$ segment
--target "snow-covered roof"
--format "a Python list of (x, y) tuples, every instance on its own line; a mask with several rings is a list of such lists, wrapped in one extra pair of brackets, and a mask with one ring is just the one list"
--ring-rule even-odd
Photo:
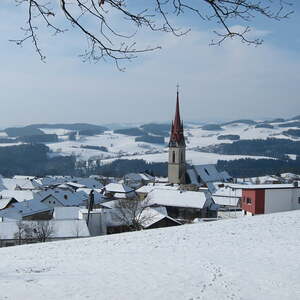
[[(251, 184), (247, 185), (242, 185), (241, 189), (286, 189), (297, 188), (299, 187), (296, 187), (292, 184)], [(300, 187), (298, 188), (300, 189)]]
[(152, 185), (145, 185), (141, 187), (136, 190), (137, 193), (146, 193), (146, 194), (152, 191), (155, 187)]
[(181, 207), (192, 208), (197, 208), (201, 209), (206, 205), (207, 199), (205, 193), (203, 192), (185, 191), (173, 190), (155, 189), (148, 194), (147, 198), (148, 205), (169, 206)]
[(53, 218), (56, 220), (60, 220), (75, 219), (73, 220), (79, 219), (79, 210), (82, 208), (78, 207), (55, 207), (53, 213)]
[(128, 193), (134, 191), (133, 189), (128, 186), (124, 184), (116, 183), (109, 183), (109, 184), (105, 186), (106, 191), (110, 192), (121, 193)]
[(154, 177), (151, 176), (147, 174), (143, 173), (128, 173), (130, 174), (126, 174), (124, 177), (125, 180), (136, 181), (143, 181), (141, 180), (148, 181), (154, 181)]
[[(114, 198), (121, 199), (127, 199), (128, 198), (127, 194), (128, 195), (127, 193), (115, 193), (114, 196)], [(132, 196), (134, 196), (133, 194)]]
[(25, 179), (9, 178), (0, 178), (0, 190), (5, 189), (10, 190), (14, 190), (19, 188), (27, 190), (33, 190), (38, 189), (40, 188), (40, 184), (39, 184), (34, 180)]
[(199, 185), (199, 180), (198, 182), (197, 174), (194, 169), (189, 169), (188, 168), (187, 173), (190, 179), (190, 183), (195, 185)]
[(0, 210), (1, 210), (7, 207), (8, 204), (12, 201), (14, 200), (11, 198), (0, 198)]
[(155, 180), (157, 182), (164, 183), (168, 183), (169, 182), (168, 177), (157, 177), (156, 175)]
[(35, 176), (31, 176), (21, 175), (17, 175), (13, 176), (13, 179), (31, 180), (37, 178)]
[(0, 192), (0, 196), (5, 197), (13, 198), (20, 202), (27, 200), (31, 200), (35, 198), (35, 197), (39, 194), (32, 191), (30, 191), (24, 190), (26, 191), (20, 190), (3, 190), (1, 191)]
[(136, 190), (137, 193), (148, 193), (156, 189), (173, 190), (177, 190), (179, 189), (179, 185), (170, 185), (155, 183), (156, 184), (151, 184), (145, 185)]
[(14, 203), (8, 208), (0, 211), (0, 217), (8, 218), (13, 219), (18, 219), (16, 220), (22, 219), (22, 217), (28, 216), (42, 212), (50, 211), (51, 210), (48, 206), (36, 199), (35, 199), (27, 201), (28, 200), (18, 203)]
[(88, 197), (84, 192), (74, 192), (66, 190), (55, 189), (51, 189), (40, 193), (41, 198), (42, 198), (41, 202), (43, 202), (50, 197), (53, 197), (64, 206), (77, 206), (84, 205), (85, 201), (89, 198)]
[(165, 218), (171, 220), (179, 225), (181, 225), (181, 223), (174, 219), (168, 216), (167, 211), (165, 207), (156, 207), (158, 208), (147, 207), (142, 211), (141, 215), (142, 225), (144, 229), (149, 228), (149, 227)]
[(206, 165), (194, 165), (193, 167), (197, 173), (200, 177), (202, 181), (206, 183), (210, 182), (221, 181), (223, 180), (223, 175), (219, 172), (217, 170), (215, 165), (213, 164), (208, 164)]
[(238, 197), (233, 197), (219, 196), (213, 195), (212, 197), (215, 203), (219, 205), (228, 206), (234, 206), (234, 207), (238, 206), (238, 205), (240, 198)]
[(220, 173), (220, 174), (225, 182), (226, 181), (233, 179), (232, 178), (227, 171), (223, 171), (221, 172)]
[(214, 196), (218, 196), (223, 197), (221, 196), (230, 197), (238, 197), (236, 198), (242, 197), (242, 189), (233, 189), (229, 186), (225, 186), (225, 187), (220, 188), (212, 195)]
[(76, 188), (86, 188), (86, 186), (85, 185), (73, 182), (66, 182), (65, 185), (70, 186)]
[(79, 184), (81, 184), (88, 188), (93, 189), (99, 189), (103, 188), (103, 184), (101, 183), (97, 180), (93, 178), (89, 178), (91, 177), (87, 178), (76, 178), (76, 182)]
[(62, 176), (45, 176), (47, 177), (43, 177), (33, 180), (41, 186), (45, 186), (43, 187), (50, 186), (55, 186), (66, 183), (71, 182), (75, 184), (79, 184), (83, 186), (83, 187), (92, 188), (102, 188), (103, 186), (100, 182), (95, 179), (90, 177), (88, 178), (82, 177)]
[(281, 175), (280, 173), (281, 177), (288, 179), (300, 178), (300, 175), (292, 173), (282, 173)]
[(106, 202), (102, 203), (101, 202), (101, 207), (108, 208), (110, 209), (115, 208), (118, 202), (118, 200), (113, 200), (109, 201)]

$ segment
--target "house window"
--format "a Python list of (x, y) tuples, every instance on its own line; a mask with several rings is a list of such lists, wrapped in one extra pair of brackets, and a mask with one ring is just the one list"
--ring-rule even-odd
[(246, 200), (247, 204), (251, 204), (252, 203), (252, 199), (251, 198), (247, 198)]
[(173, 151), (172, 156), (172, 162), (175, 163), (175, 151)]
[(298, 204), (300, 204), (300, 197), (298, 197)]
[(66, 201), (68, 198), (68, 197), (65, 193), (64, 198)]

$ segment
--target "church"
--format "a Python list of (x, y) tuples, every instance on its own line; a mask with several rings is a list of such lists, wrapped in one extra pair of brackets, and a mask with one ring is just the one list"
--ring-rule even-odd
[(170, 137), (169, 143), (168, 172), (168, 182), (172, 184), (177, 184), (181, 185), (190, 184), (197, 186), (203, 186), (208, 187), (208, 189), (212, 194), (216, 190), (213, 184), (215, 182), (227, 182), (232, 180), (231, 176), (225, 171), (221, 172), (217, 170), (215, 165), (211, 164), (207, 165), (187, 165), (186, 160), (186, 144), (184, 134), (184, 129), (180, 114), (179, 91), (177, 86), (176, 108), (174, 120), (172, 121)]
[(183, 123), (180, 116), (179, 97), (179, 92), (177, 87), (176, 109), (174, 121), (172, 121), (171, 131), (169, 145), (168, 173), (168, 182), (175, 184), (186, 184), (186, 145), (184, 135)]

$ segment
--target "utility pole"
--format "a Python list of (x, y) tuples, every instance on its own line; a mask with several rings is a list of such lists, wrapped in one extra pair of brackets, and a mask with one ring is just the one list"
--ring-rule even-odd
[(90, 213), (93, 209), (94, 205), (94, 191), (93, 188), (89, 194), (88, 207), (87, 225), (89, 225)]

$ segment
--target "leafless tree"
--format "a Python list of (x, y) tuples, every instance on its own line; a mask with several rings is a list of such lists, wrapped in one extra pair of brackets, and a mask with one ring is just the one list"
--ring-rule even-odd
[[(216, 38), (211, 44), (219, 44), (228, 38), (238, 37), (242, 42), (258, 45), (263, 41), (258, 38), (248, 38), (247, 33), (251, 30), (248, 25), (239, 29), (233, 29), (231, 21), (247, 24), (256, 17), (261, 16), (267, 19), (281, 20), (287, 18), (292, 13), (291, 4), (283, 0), (161, 0), (136, 1), (122, 0), (60, 0), (58, 5), (56, 1), (44, 0), (10, 0), (26, 7), (27, 17), (26, 25), (21, 28), (24, 33), (24, 37), (12, 40), (21, 46), (26, 40), (31, 40), (41, 60), (45, 61), (45, 57), (40, 47), (37, 31), (40, 26), (44, 25), (55, 34), (64, 33), (68, 24), (79, 31), (87, 40), (86, 50), (81, 57), (85, 60), (97, 61), (107, 58), (113, 59), (118, 67), (120, 60), (129, 60), (136, 57), (140, 53), (156, 50), (161, 47), (155, 45), (138, 48), (136, 45), (135, 36), (138, 31), (142, 29), (146, 31), (165, 32), (178, 36), (186, 34), (189, 30), (178, 28), (175, 23), (175, 17), (179, 17), (185, 13), (194, 14), (202, 21), (211, 21), (221, 29), (215, 32)], [(61, 11), (63, 13), (65, 26), (58, 21)], [(113, 24), (117, 21), (123, 21), (124, 26), (119, 24)], [(127, 27), (129, 34), (123, 34)], [(186, 23), (186, 27), (191, 25)]]
[(114, 208), (117, 219), (131, 230), (134, 231), (138, 231), (143, 229), (143, 225), (153, 219), (153, 215), (146, 212), (148, 206), (148, 200), (141, 200), (137, 198), (132, 199), (126, 199), (118, 200)]
[(48, 238), (50, 238), (54, 233), (54, 228), (52, 224), (48, 221), (36, 221), (34, 224), (33, 222), (31, 227), (32, 231), (32, 234), (33, 238), (39, 242), (46, 242)]
[(24, 221), (21, 220), (17, 222), (17, 231), (14, 235), (15, 239), (17, 239), (20, 246), (23, 242), (23, 241), (28, 242), (28, 241), (33, 239), (32, 225), (31, 227), (30, 224), (24, 222)]

